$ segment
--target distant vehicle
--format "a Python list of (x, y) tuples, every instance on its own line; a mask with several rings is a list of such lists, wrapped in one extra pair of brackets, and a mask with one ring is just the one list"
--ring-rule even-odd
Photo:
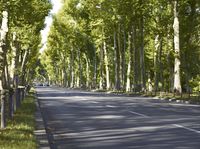
[(44, 83), (38, 82), (34, 82), (33, 85), (36, 86), (44, 86), (45, 87), (46, 86), (50, 86), (49, 83), (45, 82)]
[(44, 83), (43, 86), (49, 86), (49, 84), (48, 83)]
[(38, 86), (44, 86), (43, 83), (39, 83)]

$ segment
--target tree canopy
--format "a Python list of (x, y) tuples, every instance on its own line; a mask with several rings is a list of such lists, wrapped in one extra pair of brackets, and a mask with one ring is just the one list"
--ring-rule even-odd
[[(42, 62), (46, 67), (50, 82), (69, 87), (80, 87), (134, 91), (156, 91), (183, 92), (188, 92), (191, 90), (195, 91), (199, 90), (200, 66), (200, 40), (199, 35), (200, 25), (200, 6), (199, 1), (195, 0), (172, 1), (156, 0), (145, 1), (143, 0), (85, 0), (67, 0), (63, 2), (63, 7), (59, 13), (54, 16), (53, 23), (48, 39), (48, 44), (47, 48), (43, 54)], [(177, 89), (177, 77), (180, 81), (179, 85), (182, 90)], [(174, 20), (179, 21), (178, 28), (173, 28), (178, 24), (174, 24)], [(177, 43), (179, 48), (177, 51)]]
[[(46, 16), (48, 16), (50, 9), (51, 11), (52, 6), (49, 0), (2, 0), (0, 3), (0, 21), (1, 25), (0, 36), (0, 80), (1, 102), (1, 128), (5, 127), (5, 109), (6, 94), (9, 92), (11, 98), (13, 93), (16, 93), (16, 99), (19, 88), (24, 88), (33, 81), (37, 73), (36, 70), (39, 53), (39, 49), (41, 48), (41, 37), (40, 32), (45, 26), (44, 22)], [(10, 107), (10, 113), (14, 110), (16, 110), (18, 100), (14, 101), (12, 97), (9, 101), (10, 105), (15, 105)]]

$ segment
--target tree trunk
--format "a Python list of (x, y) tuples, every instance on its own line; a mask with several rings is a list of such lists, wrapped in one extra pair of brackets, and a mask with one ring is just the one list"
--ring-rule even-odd
[(75, 81), (75, 87), (79, 88), (80, 86), (80, 79), (78, 74), (78, 70), (75, 76), (76, 80)]
[(128, 42), (129, 47), (128, 54), (128, 66), (127, 73), (126, 88), (126, 92), (130, 92), (131, 90), (131, 79), (130, 81), (131, 68), (132, 60), (131, 62), (132, 57), (131, 59), (132, 46), (131, 37), (131, 33), (129, 33)]
[(78, 49), (78, 65), (77, 78), (77, 87), (80, 88), (82, 83), (82, 69), (81, 56), (81, 52), (79, 47)]
[(192, 41), (192, 37), (194, 33), (195, 29), (195, 24), (196, 14), (194, 13), (199, 13), (195, 10), (197, 9), (196, 6), (197, 1), (193, 0), (190, 0), (189, 3), (190, 4), (191, 12), (189, 16), (187, 22), (188, 20), (188, 27), (190, 28), (190, 32), (187, 34), (185, 42), (187, 44), (187, 48), (185, 52), (184, 53), (184, 61), (183, 59), (184, 64), (182, 63), (184, 66), (186, 70), (185, 69), (186, 81), (185, 79), (186, 83), (186, 92), (190, 94), (191, 90), (189, 81), (191, 80), (191, 67), (189, 62), (191, 59), (190, 53), (193, 45), (194, 44), (190, 41)]
[(115, 90), (120, 90), (120, 59), (119, 48), (117, 46), (117, 34), (115, 30), (114, 32), (114, 49), (115, 55), (114, 53), (115, 61)]
[(66, 66), (64, 66), (64, 71), (63, 69), (64, 73), (63, 71), (64, 75), (64, 87), (67, 87), (67, 73)]
[(27, 51), (26, 49), (22, 59), (21, 70), (22, 75), (21, 73), (21, 79), (19, 80), (21, 80), (20, 84), (23, 86), (27, 85), (26, 84), (26, 78), (25, 80), (27, 72), (26, 71), (26, 66), (28, 59), (29, 55), (29, 51), (27, 48)]
[(176, 0), (174, 2), (174, 22), (173, 26), (174, 32), (174, 42), (175, 56), (174, 71), (174, 92), (179, 94), (183, 93), (182, 92), (180, 77), (180, 63), (181, 65), (180, 58), (180, 50), (179, 35), (179, 26), (178, 11), (177, 12), (178, 1)]
[(123, 27), (123, 46), (121, 54), (122, 61), (121, 65), (122, 69), (121, 75), (122, 83), (122, 87), (124, 91), (126, 89), (125, 84), (126, 86), (125, 81), (126, 83), (125, 77), (126, 79), (125, 75), (126, 77), (126, 61), (125, 57), (126, 51), (126, 36), (125, 27)]
[(118, 31), (116, 32), (117, 34), (116, 33), (117, 40), (116, 44), (117, 42), (117, 55), (118, 69), (118, 74), (119, 72), (118, 76), (119, 84), (119, 89), (118, 90), (122, 89), (120, 88), (123, 87), (122, 72), (122, 63), (121, 59), (122, 55), (121, 57), (122, 50), (121, 37), (121, 23), (119, 23), (118, 26)]
[(141, 84), (142, 86), (141, 85), (142, 89), (143, 93), (146, 89), (146, 85), (145, 74), (145, 68), (144, 53), (144, 19), (142, 15), (140, 22), (141, 23), (140, 26), (141, 42), (140, 57), (141, 74), (141, 82), (142, 80)]
[(13, 37), (12, 42), (14, 43), (11, 43), (11, 47), (13, 56), (11, 62), (10, 73), (13, 85), (14, 88), (14, 81), (15, 67), (15, 62), (17, 49), (16, 44), (16, 32), (13, 33)]
[(6, 57), (5, 62), (6, 60), (5, 64), (6, 62), (5, 66), (6, 64), (5, 69), (5, 78), (6, 78), (5, 80), (6, 84), (6, 88), (7, 88), (9, 92), (8, 93), (7, 100), (8, 98), (8, 106), (7, 110), (8, 108), (8, 112), (7, 114), (10, 119), (14, 118), (13, 117), (14, 112), (13, 103), (13, 89), (11, 87), (11, 82), (10, 78), (11, 78), (8, 64), (7, 59), (8, 61), (8, 55), (6, 55)]
[(104, 42), (104, 52), (105, 60), (104, 58), (105, 63), (106, 77), (106, 89), (109, 90), (110, 88), (110, 78), (109, 67), (108, 60), (107, 47), (105, 40)]
[(73, 88), (74, 86), (74, 66), (73, 68), (74, 64), (74, 55), (73, 51), (74, 52), (72, 47), (70, 58), (70, 88)]
[(14, 97), (13, 104), (14, 111), (16, 111), (17, 107), (17, 101), (18, 103), (17, 99), (18, 100), (17, 90), (19, 82), (19, 56), (20, 54), (19, 49), (19, 45), (17, 40), (17, 36), (15, 32), (14, 31), (13, 36), (11, 46), (13, 57), (12, 56), (11, 68), (11, 72), (10, 70), (11, 74), (12, 86), (13, 87), (15, 96), (12, 97)]
[(159, 39), (159, 35), (156, 35), (155, 40), (155, 44), (154, 59), (154, 88), (155, 94), (157, 92), (158, 88), (158, 84), (159, 80), (158, 79), (159, 74), (158, 70), (159, 72), (158, 67), (158, 55), (159, 57), (158, 53), (160, 44)]
[(159, 55), (158, 62), (159, 64), (158, 68), (159, 66), (159, 80), (161, 84), (161, 90), (165, 89), (164, 88), (164, 81), (163, 74), (164, 70), (163, 72), (162, 58), (163, 42), (163, 39), (161, 37), (160, 42)]
[(138, 78), (139, 66), (137, 65), (139, 65), (138, 61), (138, 57), (139, 53), (137, 50), (136, 45), (136, 26), (133, 26), (132, 24), (132, 37), (131, 35), (132, 41), (131, 39), (132, 43), (132, 46), (131, 44), (132, 51), (134, 50), (134, 52), (132, 52), (130, 53), (134, 53), (133, 60), (133, 72), (134, 70), (133, 74), (134, 72), (133, 76), (134, 92), (136, 92), (138, 86), (138, 82), (139, 78), (138, 80), (139, 76)]
[(63, 74), (63, 78), (64, 76), (63, 81), (63, 86), (66, 87), (67, 87), (67, 74), (66, 61), (64, 60)]
[(66, 61), (67, 63), (66, 59), (66, 55), (64, 54), (67, 54), (63, 52), (59, 55), (61, 55), (63, 64), (62, 65), (62, 76), (63, 74), (62, 78), (63, 76), (62, 82), (63, 80), (63, 85), (62, 83), (63, 87), (67, 87), (67, 70), (66, 65), (67, 65)]
[(103, 77), (104, 79), (103, 75), (104, 61), (104, 57), (103, 44), (100, 48), (100, 75), (99, 88), (101, 91), (103, 88)]
[(5, 109), (5, 94), (6, 90), (5, 86), (6, 88), (5, 79), (5, 72), (6, 56), (7, 49), (6, 41), (8, 30), (8, 13), (7, 11), (3, 11), (3, 15), (1, 28), (0, 33), (0, 86), (1, 96), (0, 94), (1, 100), (1, 127), (3, 130), (6, 126)]
[(89, 84), (90, 86), (90, 79), (89, 81), (90, 77), (89, 65), (89, 61), (86, 55), (85, 53), (86, 66), (86, 87), (89, 88), (90, 88)]
[(6, 95), (4, 94), (6, 94), (5, 90), (1, 90), (0, 94), (1, 92), (1, 129), (4, 129), (6, 126)]
[(93, 66), (94, 68), (93, 72), (94, 70), (93, 74), (94, 72), (93, 77), (93, 88), (96, 88), (97, 80), (97, 63), (96, 50), (95, 45), (94, 47), (94, 58), (93, 62), (94, 61), (93, 65), (95, 66)]

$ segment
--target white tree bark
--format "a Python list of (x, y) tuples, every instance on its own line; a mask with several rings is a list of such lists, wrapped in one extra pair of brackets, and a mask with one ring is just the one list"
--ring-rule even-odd
[(154, 91), (157, 92), (158, 88), (158, 52), (160, 45), (159, 39), (159, 35), (156, 35), (155, 40), (155, 50), (154, 54), (155, 52), (154, 57), (154, 70), (155, 68), (154, 73)]
[(126, 88), (126, 92), (130, 92), (131, 90), (130, 83), (130, 79), (131, 65), (131, 61), (129, 57), (128, 67), (127, 74)]
[(5, 89), (5, 84), (4, 80), (5, 80), (4, 76), (5, 70), (6, 52), (6, 38), (8, 31), (8, 13), (7, 11), (3, 11), (3, 15), (1, 28), (0, 33), (0, 86), (1, 98), (0, 96), (1, 100), (1, 127), (3, 130), (6, 126), (6, 121), (5, 116), (6, 118), (5, 112), (6, 108), (5, 107), (5, 99), (6, 101), (5, 92), (6, 94)]
[(3, 14), (1, 29), (0, 32), (0, 90), (4, 89), (3, 88), (3, 75), (4, 71), (5, 55), (6, 55), (5, 52), (4, 47), (6, 43), (6, 37), (8, 30), (8, 13), (7, 11), (3, 11), (2, 15)]
[(104, 55), (105, 59), (104, 57), (105, 64), (106, 76), (106, 87), (108, 91), (110, 88), (110, 76), (108, 63), (108, 59), (107, 50), (106, 43), (104, 40), (104, 53), (105, 57)]
[(64, 87), (67, 87), (67, 74), (66, 63), (65, 61), (63, 70), (64, 76), (63, 83)]
[(72, 47), (70, 58), (70, 87), (73, 88), (74, 86), (74, 66), (73, 68), (74, 62), (74, 55), (73, 51), (74, 52)]
[(81, 86), (82, 83), (82, 70), (81, 57), (81, 52), (79, 47), (78, 49), (78, 68), (79, 70), (77, 72), (77, 85), (76, 85), (79, 89), (82, 85)]
[(103, 47), (100, 47), (100, 76), (99, 85), (99, 89), (102, 90), (103, 88), (103, 70), (104, 66), (103, 68), (104, 62), (104, 56)]
[(23, 56), (21, 68), (21, 72), (23, 73), (25, 65), (26, 65), (27, 60), (29, 52), (28, 48), (26, 51), (25, 49), (25, 52)]
[(174, 71), (174, 91), (178, 93), (181, 93), (182, 91), (181, 87), (180, 74), (180, 63), (181, 65), (180, 58), (180, 49), (179, 34), (179, 22), (177, 8), (177, 0), (175, 0), (174, 3), (174, 22), (173, 26), (174, 32), (174, 42), (175, 56)]
[(129, 47), (128, 54), (128, 66), (127, 73), (126, 88), (126, 92), (130, 92), (131, 90), (131, 82), (130, 78), (131, 68), (131, 62), (132, 64), (131, 57), (131, 51), (132, 47), (130, 46), (132, 46), (131, 41), (131, 35), (129, 35), (128, 42)]
[(96, 88), (97, 82), (97, 58), (96, 49), (94, 45), (94, 58), (93, 62), (94, 60), (93, 67), (94, 67), (93, 72), (93, 83), (92, 88)]
[(84, 55), (86, 62), (86, 87), (89, 88), (89, 84), (90, 74), (89, 65), (89, 61), (85, 53)]
[(114, 32), (114, 54), (115, 68), (115, 89), (116, 91), (120, 90), (120, 59), (119, 48), (117, 46), (117, 33), (115, 29)]
[(15, 68), (15, 64), (16, 54), (17, 50), (15, 45), (16, 39), (16, 32), (14, 32), (13, 35), (13, 40), (12, 38), (13, 42), (11, 45), (12, 51), (12, 59), (10, 69), (10, 74), (12, 81), (13, 82), (14, 82)]

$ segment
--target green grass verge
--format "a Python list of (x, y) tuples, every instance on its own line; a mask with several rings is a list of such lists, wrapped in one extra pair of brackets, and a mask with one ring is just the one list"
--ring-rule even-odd
[(34, 135), (35, 125), (35, 118), (34, 116), (36, 108), (35, 104), (35, 100), (33, 94), (33, 93), (26, 97), (21, 106), (16, 112), (12, 121), (10, 120), (8, 121), (6, 129), (2, 130), (0, 130), (0, 149), (36, 149), (37, 147), (36, 139)]
[(191, 103), (195, 103), (199, 104), (200, 102), (200, 95), (197, 93), (190, 94), (186, 93), (182, 93), (182, 95), (177, 95), (173, 93), (161, 92), (157, 92), (156, 94), (154, 93), (148, 93), (144, 95), (149, 96), (155, 96), (166, 99), (172, 99), (176, 100), (189, 101)]

